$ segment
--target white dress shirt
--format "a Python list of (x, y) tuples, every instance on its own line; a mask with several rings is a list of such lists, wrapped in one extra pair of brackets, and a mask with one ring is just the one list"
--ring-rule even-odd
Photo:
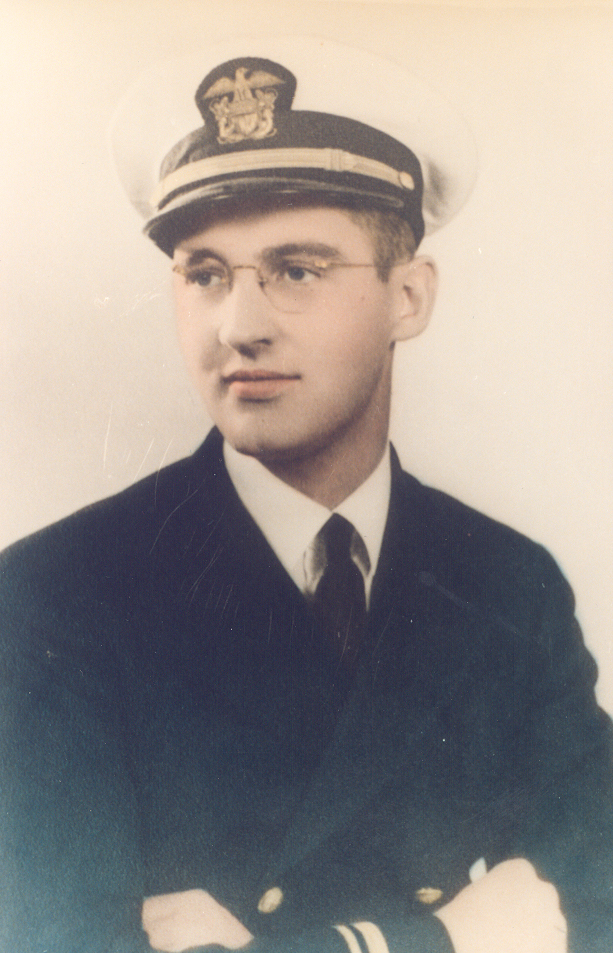
[(334, 511), (352, 522), (366, 549), (359, 543), (352, 547), (351, 555), (364, 575), (367, 603), (376, 570), (389, 508), (391, 485), (391, 466), (389, 445), (377, 467), (364, 483), (332, 511), (287, 484), (275, 476), (255, 458), (241, 454), (224, 441), (223, 453), (226, 466), (237, 493), (280, 561), (300, 590), (306, 593), (313, 592), (321, 573), (315, 558), (316, 536)]

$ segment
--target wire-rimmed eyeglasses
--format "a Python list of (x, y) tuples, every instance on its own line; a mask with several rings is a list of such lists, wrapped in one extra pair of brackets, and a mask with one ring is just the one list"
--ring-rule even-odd
[(174, 265), (172, 271), (182, 276), (187, 284), (195, 286), (201, 302), (206, 306), (215, 307), (232, 291), (236, 271), (253, 271), (259, 286), (274, 307), (283, 313), (301, 313), (316, 307), (331, 291), (335, 273), (340, 269), (376, 268), (375, 263), (347, 263), (308, 258), (285, 260), (257, 265), (230, 265), (218, 259), (203, 259), (196, 264)]

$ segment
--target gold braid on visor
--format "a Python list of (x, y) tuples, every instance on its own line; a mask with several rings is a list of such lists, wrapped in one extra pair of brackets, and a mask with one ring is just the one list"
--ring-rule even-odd
[(300, 147), (244, 151), (209, 157), (188, 163), (167, 175), (158, 185), (151, 196), (150, 203), (159, 210), (174, 192), (192, 184), (216, 177), (236, 173), (263, 170), (308, 168), (343, 173), (349, 172), (385, 181), (395, 186), (410, 190), (415, 188), (414, 180), (410, 173), (397, 170), (380, 161), (356, 155), (340, 149)]

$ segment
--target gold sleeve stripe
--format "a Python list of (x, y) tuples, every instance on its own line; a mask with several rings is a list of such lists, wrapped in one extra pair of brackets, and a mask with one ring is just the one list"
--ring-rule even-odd
[(341, 935), (345, 940), (349, 949), (349, 953), (362, 953), (359, 942), (353, 932), (349, 927), (342, 925), (335, 925), (334, 927)]
[(385, 937), (377, 925), (371, 922), (362, 922), (354, 923), (352, 926), (362, 934), (368, 948), (369, 953), (389, 953), (389, 949)]
[(398, 171), (382, 162), (350, 153), (340, 149), (303, 147), (305, 148), (285, 148), (242, 151), (218, 156), (212, 156), (186, 164), (168, 175), (158, 184), (150, 199), (151, 205), (156, 208), (175, 190), (220, 175), (261, 170), (307, 168), (341, 172), (350, 172), (380, 179), (405, 189), (413, 190), (415, 186), (412, 176), (407, 171)]

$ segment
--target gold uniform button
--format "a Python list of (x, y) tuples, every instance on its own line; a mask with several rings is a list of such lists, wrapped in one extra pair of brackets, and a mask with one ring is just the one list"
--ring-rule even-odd
[(443, 895), (443, 891), (439, 888), (425, 887), (418, 890), (415, 895), (417, 900), (422, 903), (428, 905), (433, 904), (440, 900)]
[(278, 909), (282, 902), (284, 897), (283, 892), (280, 887), (271, 887), (263, 894), (258, 903), (257, 908), (260, 913), (267, 914), (273, 913)]

